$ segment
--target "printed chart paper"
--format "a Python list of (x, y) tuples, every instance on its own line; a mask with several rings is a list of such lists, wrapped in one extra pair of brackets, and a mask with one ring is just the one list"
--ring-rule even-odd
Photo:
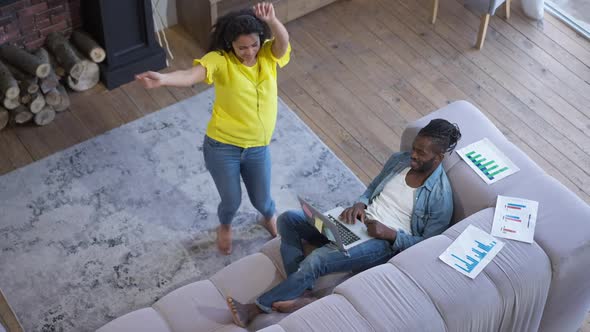
[(533, 241), (538, 209), (538, 202), (515, 197), (498, 196), (497, 201), (492, 229), (492, 235), (500, 237), (525, 242), (532, 243)]
[(491, 184), (519, 171), (519, 168), (509, 159), (490, 141), (486, 138), (481, 140), (461, 149), (457, 150), (457, 152), (461, 157), (487, 184)]
[(474, 226), (469, 225), (461, 234), (439, 257), (441, 260), (461, 273), (473, 279), (481, 272), (504, 246), (504, 242), (496, 239), (493, 236)]

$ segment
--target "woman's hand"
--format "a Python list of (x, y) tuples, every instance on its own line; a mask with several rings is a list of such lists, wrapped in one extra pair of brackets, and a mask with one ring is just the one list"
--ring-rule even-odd
[(160, 87), (164, 84), (163, 83), (164, 75), (160, 73), (151, 71), (149, 71), (137, 75), (135, 76), (135, 80), (139, 82), (144, 88), (150, 89)]
[(272, 22), (272, 21), (276, 20), (275, 12), (273, 4), (268, 2), (263, 2), (257, 4), (253, 7), (256, 17), (265, 22), (268, 23)]

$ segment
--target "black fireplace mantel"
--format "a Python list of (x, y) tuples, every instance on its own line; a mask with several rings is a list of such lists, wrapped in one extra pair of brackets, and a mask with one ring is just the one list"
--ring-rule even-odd
[(10, 4), (15, 2), (19, 0), (0, 0), (0, 7), (2, 7), (2, 6)]
[(84, 30), (91, 34), (106, 50), (106, 60), (101, 66), (101, 75), (103, 82), (108, 89), (113, 89), (134, 79), (135, 74), (150, 70), (156, 71), (166, 67), (166, 56), (162, 48), (156, 43), (151, 4), (150, 0), (85, 0), (81, 2), (82, 18)]

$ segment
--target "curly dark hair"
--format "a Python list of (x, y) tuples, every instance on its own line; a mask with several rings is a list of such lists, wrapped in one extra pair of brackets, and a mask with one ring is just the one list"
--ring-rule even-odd
[(218, 18), (216, 23), (211, 28), (208, 52), (215, 51), (223, 51), (228, 52), (233, 51), (232, 42), (242, 35), (246, 35), (254, 33), (260, 35), (260, 42), (262, 43), (266, 40), (271, 38), (271, 34), (270, 27), (263, 21), (256, 17), (253, 9), (242, 9), (244, 10), (234, 11), (229, 13)]
[(438, 147), (440, 153), (447, 153), (453, 151), (461, 137), (461, 133), (457, 124), (455, 124), (443, 119), (433, 119), (424, 127), (419, 131), (418, 136), (427, 137), (431, 139), (433, 143)]

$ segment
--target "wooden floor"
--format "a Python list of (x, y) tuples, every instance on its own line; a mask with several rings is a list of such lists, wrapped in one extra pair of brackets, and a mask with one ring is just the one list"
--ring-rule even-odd
[[(528, 21), (516, 7), (509, 22), (498, 16), (492, 18), (484, 49), (480, 51), (473, 50), (480, 19), (454, 1), (441, 1), (436, 26), (429, 23), (431, 0), (342, 0), (287, 25), (293, 46), (292, 62), (279, 73), (280, 96), (365, 183), (377, 174), (386, 158), (398, 148), (401, 133), (406, 123), (456, 100), (465, 99), (479, 107), (505, 135), (547, 171), (590, 204), (590, 43), (548, 14), (542, 24)], [(55, 122), (45, 127), (21, 127), (0, 131), (0, 174), (5, 173), (189, 97), (206, 88), (202, 83), (191, 89), (165, 88), (146, 91), (136, 83), (131, 83), (109, 92), (100, 86), (85, 93), (72, 95), (72, 109), (58, 115)], [(189, 67), (192, 59), (205, 53), (181, 28), (175, 27), (166, 31), (175, 57), (170, 69)]]

